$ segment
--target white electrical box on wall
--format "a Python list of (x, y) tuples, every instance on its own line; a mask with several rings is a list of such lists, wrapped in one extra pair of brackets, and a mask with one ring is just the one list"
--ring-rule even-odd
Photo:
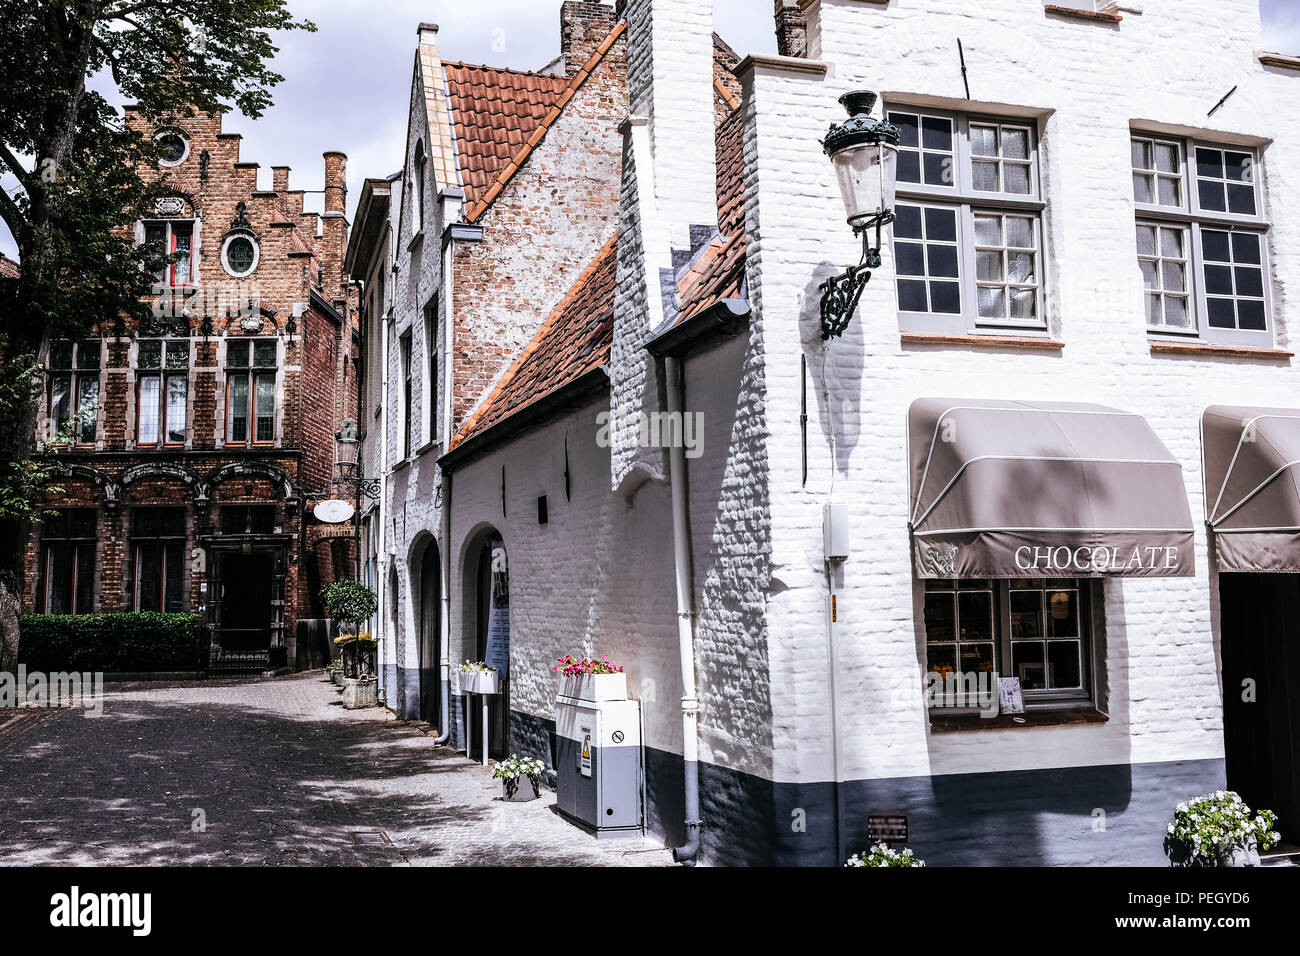
[(849, 555), (849, 510), (846, 504), (827, 503), (824, 507), (823, 519), (824, 553), (825, 560), (834, 561), (847, 559)]

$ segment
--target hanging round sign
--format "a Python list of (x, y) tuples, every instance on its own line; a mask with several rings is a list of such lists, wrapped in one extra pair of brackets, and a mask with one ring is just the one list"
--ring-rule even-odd
[(354, 507), (350, 502), (340, 499), (326, 499), (316, 504), (313, 510), (314, 516), (320, 521), (333, 524), (345, 522), (352, 518), (355, 511)]

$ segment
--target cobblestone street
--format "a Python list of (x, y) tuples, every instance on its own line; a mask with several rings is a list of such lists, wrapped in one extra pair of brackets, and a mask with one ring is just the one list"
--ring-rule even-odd
[(526, 805), (503, 803), (489, 770), (448, 749), (436, 746), (420, 727), (399, 722), (387, 710), (344, 711), (335, 688), (317, 672), (278, 679), (108, 685), (102, 718), (87, 719), (78, 711), (0, 711), (0, 865), (559, 865), (568, 866), (669, 865), (670, 853), (645, 840), (596, 841), (553, 811), (554, 793)]

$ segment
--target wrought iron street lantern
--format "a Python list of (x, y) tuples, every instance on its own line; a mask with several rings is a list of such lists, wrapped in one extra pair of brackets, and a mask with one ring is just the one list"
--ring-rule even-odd
[[(833, 165), (845, 208), (847, 221), (864, 244), (861, 262), (822, 284), (821, 319), (823, 341), (842, 334), (849, 324), (872, 270), (881, 267), (882, 228), (894, 220), (899, 128), (869, 115), (878, 97), (873, 91), (853, 91), (839, 98), (849, 115), (848, 119), (831, 127), (822, 144)], [(870, 242), (874, 231), (874, 246)]]

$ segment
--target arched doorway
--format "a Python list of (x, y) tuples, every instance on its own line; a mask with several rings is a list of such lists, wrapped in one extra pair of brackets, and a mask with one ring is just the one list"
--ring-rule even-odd
[(441, 570), (436, 541), (430, 539), (424, 548), (419, 563), (418, 650), (419, 686), (419, 718), (443, 730), (441, 725), (440, 622), (440, 584)]
[[(467, 652), (471, 649), (475, 659), (483, 661), (500, 672), (501, 692), (489, 698), (488, 752), (491, 756), (502, 758), (509, 754), (510, 583), (506, 551), (502, 538), (494, 529), (489, 528), (480, 533), (472, 542), (466, 556), (467, 599), (465, 607), (473, 610), (464, 638)], [(481, 712), (467, 715), (474, 723), (475, 751), (480, 744)]]

